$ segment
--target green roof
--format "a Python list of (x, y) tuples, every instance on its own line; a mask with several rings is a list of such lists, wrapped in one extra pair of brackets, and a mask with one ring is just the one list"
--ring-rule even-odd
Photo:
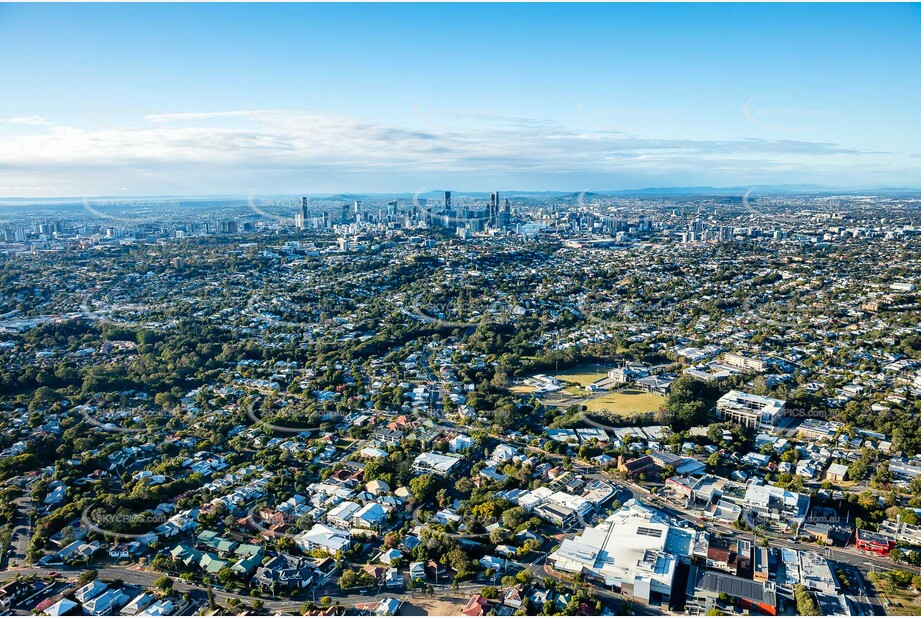
[(238, 546), (237, 542), (221, 538), (217, 542), (215, 547), (218, 551), (223, 552), (232, 552)]
[(261, 555), (254, 555), (241, 559), (230, 568), (236, 573), (244, 574), (248, 573), (257, 567), (261, 565), (262, 557)]
[(252, 544), (240, 544), (234, 551), (233, 553), (238, 556), (254, 556), (258, 554), (262, 554), (262, 547)]
[(225, 561), (210, 553), (205, 553), (200, 560), (199, 566), (209, 573), (216, 573), (226, 566), (230, 566), (229, 562)]

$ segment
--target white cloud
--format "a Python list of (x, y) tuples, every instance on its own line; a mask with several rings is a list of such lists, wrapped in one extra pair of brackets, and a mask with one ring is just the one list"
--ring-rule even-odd
[(146, 120), (157, 123), (167, 123), (177, 121), (199, 120), (221, 118), (244, 118), (251, 117), (254, 112), (244, 111), (225, 111), (223, 112), (181, 112), (171, 113), (149, 114), (143, 117)]
[(50, 126), (52, 123), (44, 117), (32, 115), (33, 116), (25, 116), (6, 119), (6, 122), (13, 124), (17, 124), (37, 126)]
[[(132, 127), (81, 128), (52, 125), (40, 117), (19, 117), (18, 124), (44, 127), (40, 132), (11, 134), (0, 140), (0, 169), (42, 180), (41, 185), (81, 186), (102, 181), (111, 186), (83, 189), (90, 193), (103, 193), (126, 185), (143, 187), (146, 193), (247, 191), (242, 182), (278, 183), (281, 190), (302, 179), (314, 190), (412, 190), (431, 180), (501, 178), (517, 188), (570, 188), (566, 186), (547, 187), (547, 183), (592, 176), (596, 187), (619, 188), (618, 181), (715, 184), (732, 185), (758, 180), (773, 182), (811, 182), (821, 178), (862, 179), (860, 171), (874, 169), (869, 163), (889, 161), (892, 178), (913, 167), (910, 156), (857, 150), (830, 143), (787, 140), (740, 139), (728, 140), (648, 139), (618, 132), (569, 128), (550, 121), (494, 117), (465, 129), (424, 122), (419, 127), (366, 122), (353, 118), (286, 110), (178, 112), (145, 115)], [(311, 178), (342, 185), (320, 187), (306, 181)], [(921, 182), (917, 170), (900, 185)], [(383, 180), (395, 186), (374, 186)]]

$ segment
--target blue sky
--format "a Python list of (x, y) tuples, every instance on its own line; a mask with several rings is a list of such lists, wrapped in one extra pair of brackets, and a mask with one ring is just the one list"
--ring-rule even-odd
[(812, 184), (842, 187), (921, 186), (921, 5), (667, 5), (449, 4), (427, 5), (215, 5), (4, 5), (0, 10), (0, 196), (207, 194), (211, 193), (460, 190), (608, 190), (654, 186)]

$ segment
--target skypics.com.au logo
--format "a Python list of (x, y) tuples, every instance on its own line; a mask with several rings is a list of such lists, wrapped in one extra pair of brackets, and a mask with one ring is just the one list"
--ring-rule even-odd
[(94, 406), (84, 405), (79, 407), (79, 413), (86, 422), (96, 428), (107, 433), (140, 434), (161, 427), (160, 422), (164, 424), (174, 416), (163, 410), (134, 411), (118, 413), (113, 420), (102, 420), (96, 417), (114, 416), (109, 412), (101, 414)]
[(839, 115), (829, 110), (792, 106), (769, 106), (758, 103), (756, 97), (751, 97), (743, 105), (741, 111), (742, 115), (746, 121), (755, 126), (773, 131), (786, 133), (793, 132), (799, 133), (819, 130), (829, 118)]
[(577, 301), (577, 308), (588, 321), (618, 331), (627, 328), (641, 328), (651, 326), (634, 316), (632, 304), (613, 299), (608, 301), (593, 299), (586, 296)]
[[(113, 317), (113, 314), (121, 310), (136, 310), (143, 311), (146, 307), (142, 305), (115, 305), (109, 302), (104, 298), (99, 297), (100, 294), (89, 291), (84, 294), (80, 307), (85, 316), (89, 319), (107, 325), (133, 328), (141, 325), (137, 321)], [(145, 324), (145, 327), (151, 328), (151, 325)]]
[(336, 410), (319, 410), (308, 419), (302, 419), (284, 418), (284, 423), (278, 413), (270, 417), (257, 409), (255, 401), (245, 411), (247, 418), (252, 422), (254, 427), (258, 427), (264, 430), (285, 435), (297, 435), (325, 431), (331, 431), (344, 421), (346, 417)]
[(94, 217), (108, 223), (116, 223), (131, 227), (151, 223), (161, 218), (163, 210), (174, 210), (180, 207), (180, 200), (163, 198), (86, 198), (81, 198), (81, 204), (84, 210)]
[[(349, 204), (346, 200), (326, 199), (320, 199), (306, 195), (302, 196), (278, 195), (261, 195), (252, 190), (247, 196), (246, 203), (247, 208), (260, 217), (272, 221), (278, 225), (284, 227), (298, 226), (304, 228), (325, 227), (329, 225), (346, 223), (351, 215), (346, 214), (350, 208)], [(304, 218), (299, 222), (299, 216)]]
[(778, 222), (784, 219), (783, 211), (790, 205), (783, 200), (770, 197), (765, 197), (753, 196), (756, 190), (752, 188), (747, 190), (741, 199), (742, 212), (761, 220), (765, 220), (771, 222)]
[(247, 197), (247, 205), (250, 210), (261, 217), (273, 221), (282, 226), (294, 226), (296, 221), (295, 214), (301, 211), (304, 203), (302, 198), (279, 196), (257, 196), (255, 192), (250, 192)]
[(91, 531), (108, 538), (126, 541), (131, 541), (151, 536), (157, 534), (156, 529), (168, 521), (168, 516), (150, 511), (137, 513), (121, 508), (114, 513), (109, 512), (97, 504), (92, 504), (83, 510), (81, 514), (81, 524)]
[(471, 296), (466, 299), (459, 295), (445, 299), (429, 300), (422, 293), (412, 298), (410, 302), (403, 304), (403, 310), (412, 317), (425, 323), (450, 328), (471, 328), (486, 323), (506, 323), (517, 318), (518, 314), (514, 306), (502, 299), (478, 298)]

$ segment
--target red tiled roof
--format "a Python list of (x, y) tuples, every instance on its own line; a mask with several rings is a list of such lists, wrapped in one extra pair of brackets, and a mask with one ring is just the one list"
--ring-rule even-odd
[(475, 594), (469, 598), (462, 612), (464, 615), (471, 616), (482, 616), (486, 613), (488, 605), (488, 599), (480, 594)]

